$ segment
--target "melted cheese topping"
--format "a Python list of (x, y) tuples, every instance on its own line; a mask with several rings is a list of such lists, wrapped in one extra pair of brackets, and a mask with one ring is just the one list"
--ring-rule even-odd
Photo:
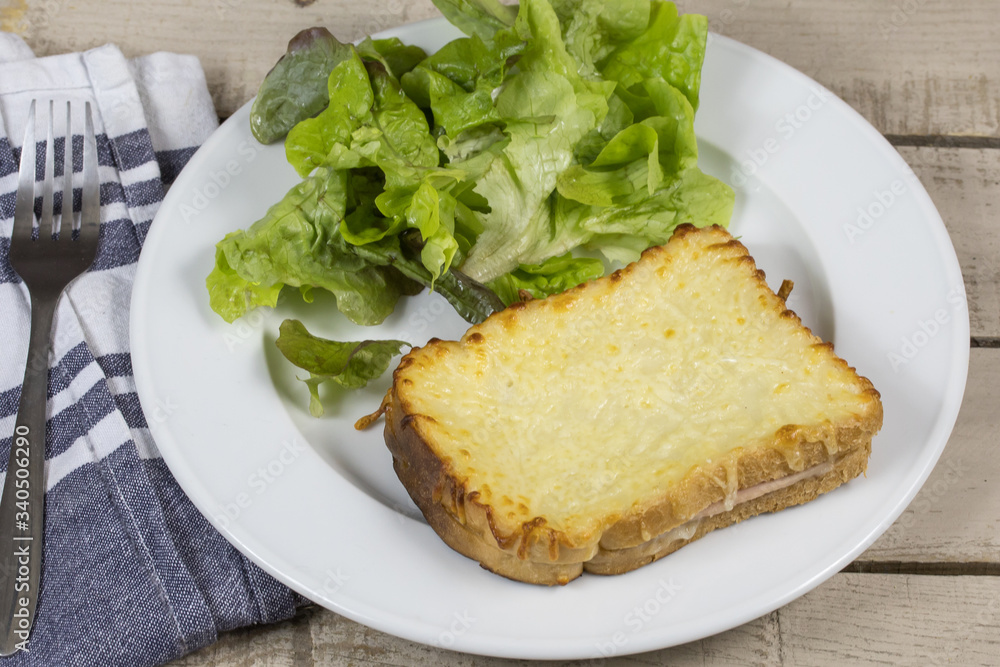
[[(440, 457), (510, 521), (544, 516), (552, 527), (567, 531), (595, 529), (604, 519), (659, 496), (698, 465), (709, 472), (735, 449), (775, 445), (777, 431), (788, 424), (804, 427), (834, 451), (833, 425), (854, 419), (871, 400), (858, 377), (794, 319), (780, 316), (783, 306), (752, 276), (753, 266), (728, 252), (672, 243), (667, 252), (642, 260), (620, 282), (606, 280), (531, 308), (505, 312), (470, 330), (461, 343), (421, 359), (406, 371), (413, 388), (400, 390), (414, 412), (431, 416), (435, 422), (425, 423)], [(729, 471), (717, 482), (724, 489), (726, 510), (736, 501), (736, 475)], [(793, 470), (803, 469), (790, 446), (787, 456)]]

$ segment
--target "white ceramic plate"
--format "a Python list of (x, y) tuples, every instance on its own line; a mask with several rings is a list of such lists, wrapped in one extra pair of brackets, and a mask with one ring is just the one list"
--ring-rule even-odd
[[(423, 521), (392, 471), (380, 428), (359, 434), (350, 427), (356, 418), (376, 408), (388, 384), (388, 375), (367, 390), (330, 397), (324, 419), (308, 417), (306, 390), (272, 345), (283, 317), (301, 316), (316, 333), (344, 339), (391, 337), (422, 345), (430, 336), (458, 337), (466, 326), (437, 295), (408, 299), (377, 331), (351, 326), (326, 299), (308, 308), (290, 296), (274, 312), (253, 314), (230, 326), (210, 311), (203, 280), (213, 265), (213, 245), (229, 231), (250, 225), (297, 180), (280, 146), (258, 147), (249, 132), (247, 106), (239, 111), (198, 151), (164, 200), (142, 251), (132, 304), (132, 356), (139, 394), (161, 452), (183, 489), (233, 544), (271, 574), (312, 600), (371, 627), (417, 641), (474, 653), (513, 657), (570, 658), (632, 653), (688, 642), (740, 625), (791, 601), (832, 576), (876, 539), (905, 508), (932, 469), (953, 427), (964, 391), (969, 353), (969, 327), (962, 277), (946, 229), (928, 196), (897, 153), (857, 113), (801, 73), (745, 45), (715, 35), (709, 45), (697, 126), (705, 169), (738, 187), (733, 227), (776, 287), (784, 277), (796, 281), (789, 305), (882, 392), (886, 423), (874, 443), (868, 474), (805, 506), (756, 518), (710, 535), (662, 560), (621, 577), (584, 576), (563, 588), (542, 588), (504, 580), (447, 548)], [(389, 33), (432, 50), (458, 34), (442, 20), (402, 27)]]

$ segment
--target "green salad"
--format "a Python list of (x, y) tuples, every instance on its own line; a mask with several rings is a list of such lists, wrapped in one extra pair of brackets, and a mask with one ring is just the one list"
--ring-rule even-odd
[[(393, 38), (342, 44), (323, 28), (301, 32), (262, 84), (251, 111), (251, 130), (263, 144), (284, 140), (286, 156), (303, 180), (246, 230), (233, 231), (217, 244), (216, 265), (206, 281), (213, 309), (230, 323), (257, 306), (275, 306), (282, 287), (298, 288), (308, 302), (317, 288), (334, 294), (339, 311), (356, 324), (379, 325), (393, 310), (399, 298), (428, 288), (441, 294), (471, 324), (528, 295), (538, 299), (603, 275), (604, 262), (572, 252), (582, 248), (617, 262), (634, 261), (645, 248), (666, 242), (677, 224), (728, 225), (735, 197), (729, 186), (699, 170), (694, 124), (707, 37), (707, 19), (697, 15), (679, 15), (674, 3), (657, 0), (522, 0), (518, 7), (491, 0), (433, 0), (436, 6), (464, 35), (431, 54)], [(285, 324), (277, 344), (292, 362), (309, 371), (314, 414), (321, 413), (317, 386), (325, 380), (356, 387), (384, 371), (401, 341), (322, 344), (298, 322)]]

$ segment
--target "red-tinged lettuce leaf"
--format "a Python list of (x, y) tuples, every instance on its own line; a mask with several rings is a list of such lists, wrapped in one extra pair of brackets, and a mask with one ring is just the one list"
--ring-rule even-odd
[(272, 143), (281, 139), (298, 123), (317, 114), (327, 106), (329, 99), (327, 88), (328, 76), (335, 66), (350, 55), (350, 46), (340, 43), (326, 28), (314, 27), (299, 32), (289, 43), (287, 52), (267, 75), (261, 86), (251, 109), (250, 119), (251, 129), (255, 137), (264, 144)]

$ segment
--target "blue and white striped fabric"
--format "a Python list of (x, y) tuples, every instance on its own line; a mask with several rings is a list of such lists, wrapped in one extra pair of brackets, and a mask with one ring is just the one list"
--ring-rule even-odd
[[(92, 270), (75, 282), (59, 303), (50, 358), (47, 437), (45, 545), (40, 597), (29, 650), (0, 661), (0, 666), (158, 665), (213, 642), (220, 631), (288, 618), (301, 600), (233, 549), (196, 510), (177, 485), (159, 455), (154, 442), (156, 420), (144, 418), (136, 393), (129, 353), (128, 327), (131, 286), (142, 244), (166, 188), (200, 143), (216, 128), (217, 120), (197, 58), (161, 53), (129, 61), (113, 45), (75, 54), (36, 59), (18, 37), (0, 32), (0, 484), (5, 473), (26, 358), (29, 327), (29, 296), (8, 262), (18, 166), (24, 123), (31, 99), (54, 100), (64, 116), (66, 100), (90, 101), (97, 113), (102, 215), (101, 249)], [(75, 170), (81, 169), (82, 136), (74, 135)], [(62, 142), (56, 142), (56, 176), (62, 172)], [(43, 160), (39, 151), (38, 175), (41, 179)]]

